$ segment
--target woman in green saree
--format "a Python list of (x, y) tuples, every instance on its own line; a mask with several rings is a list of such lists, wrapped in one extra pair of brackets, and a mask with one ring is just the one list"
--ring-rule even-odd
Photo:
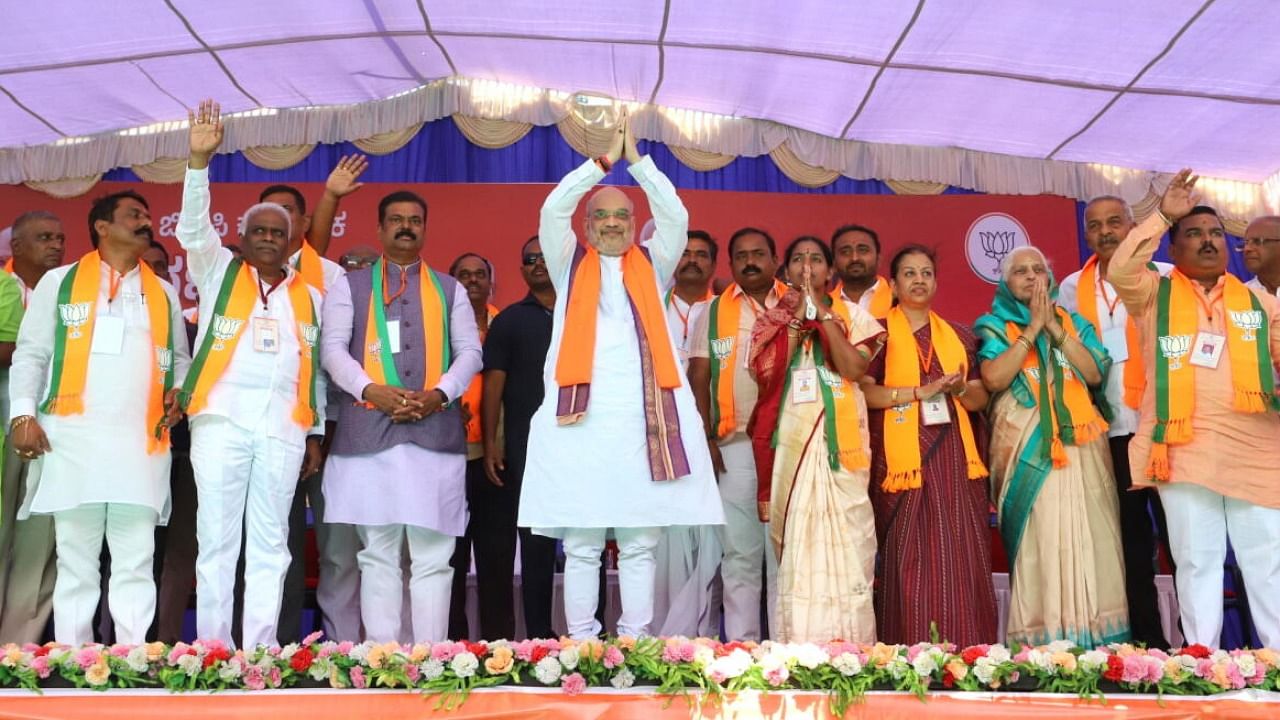
[(1118, 518), (1118, 506), (1107, 441), (1105, 416), (1110, 412), (1101, 391), (1111, 361), (1089, 322), (1054, 305), (1057, 289), (1043, 254), (1034, 247), (1021, 247), (1006, 257), (991, 312), (980, 317), (974, 327), (982, 344), (979, 353), (983, 382), (992, 394), (989, 467), (1001, 534), (1009, 557), (1011, 594), (1006, 641), (1037, 645), (1065, 639), (1087, 648), (1130, 639)]

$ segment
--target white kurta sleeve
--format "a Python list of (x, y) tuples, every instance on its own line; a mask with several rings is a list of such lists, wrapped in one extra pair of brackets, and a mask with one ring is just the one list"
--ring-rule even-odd
[(475, 315), (464, 287), (459, 282), (456, 286), (450, 316), (450, 337), (452, 362), (437, 384), (438, 388), (445, 393), (450, 402), (457, 400), (465, 393), (471, 381), (482, 368), (482, 354), (478, 331), (475, 321)]
[(221, 282), (224, 269), (233, 259), (229, 249), (225, 248), (210, 219), (211, 198), (209, 184), (208, 169), (188, 169), (185, 176), (181, 211), (175, 234), (186, 254), (190, 275), (202, 299), (202, 303), (214, 301)]
[[(316, 406), (316, 422), (308, 432), (309, 435), (318, 435), (323, 436), (325, 432), (325, 423), (327, 418), (328, 378), (322, 366), (316, 368), (314, 401)], [(319, 326), (320, 337), (323, 338), (323, 296), (317, 289), (308, 287), (311, 297), (317, 312), (317, 322)], [(313, 353), (321, 353), (322, 347), (319, 343), (311, 349)]]
[(162, 286), (169, 297), (171, 316), (170, 320), (173, 337), (173, 351), (174, 387), (180, 387), (184, 384), (192, 362), (192, 357), (188, 341), (185, 322), (176, 290), (166, 281), (162, 281)]
[(23, 415), (36, 415), (36, 408), (46, 388), (49, 367), (52, 360), (56, 328), (58, 288), (70, 267), (63, 267), (46, 273), (38, 283), (32, 293), (20, 327), (12, 360), (9, 379), (10, 415), (9, 421)]
[(566, 175), (546, 199), (541, 210), (538, 236), (550, 278), (560, 292), (564, 292), (572, 259), (577, 246), (577, 239), (572, 229), (573, 214), (583, 195), (606, 175), (593, 160), (587, 160), (575, 170)]
[(350, 345), (354, 323), (350, 284), (344, 275), (331, 287), (323, 302), (321, 344), (321, 363), (331, 382), (356, 399), (361, 399), (364, 388), (373, 382), (358, 361), (350, 355)]
[(646, 194), (655, 223), (655, 232), (648, 245), (652, 263), (660, 284), (664, 284), (673, 276), (687, 244), (688, 213), (671, 182), (655, 165), (650, 156), (646, 156), (628, 168), (628, 172), (634, 177)]

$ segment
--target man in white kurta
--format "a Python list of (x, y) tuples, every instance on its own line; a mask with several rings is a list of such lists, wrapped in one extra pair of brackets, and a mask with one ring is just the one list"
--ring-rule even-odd
[[(56, 641), (76, 646), (93, 641), (92, 620), (100, 598), (100, 556), (104, 535), (111, 555), (108, 603), (120, 643), (142, 643), (154, 615), (156, 594), (152, 570), (155, 525), (168, 517), (170, 452), (148, 453), (147, 405), (156, 357), (147, 306), (138, 259), (152, 240), (150, 214), (140, 195), (121, 193), (97, 200), (91, 212), (102, 257), (93, 336), (83, 394), (84, 410), (80, 414), (52, 415), (36, 409), (49, 393), (56, 337), (62, 331), (58, 291), (73, 264), (51, 270), (37, 283), (22, 323), (9, 377), (15, 449), (30, 461), (27, 492), (20, 519), (31, 513), (53, 514), (58, 570), (53, 596)], [(180, 383), (190, 362), (177, 294), (167, 282), (160, 280), (169, 301), (175, 383)], [(37, 434), (47, 435), (47, 445), (32, 449), (30, 440)]]
[[(297, 317), (290, 296), (291, 283), (304, 282), (284, 261), (284, 243), (290, 226), (287, 212), (277, 204), (261, 203), (247, 210), (241, 238), (243, 257), (259, 291), (237, 340), (218, 335), (218, 342), (235, 342), (228, 364), (209, 390), (206, 402), (191, 415), (191, 458), (197, 489), (197, 636), (231, 643), (235, 576), (244, 531), (245, 585), (241, 648), (276, 645), (284, 576), (290, 561), (287, 539), (289, 510), (300, 478), (318, 471), (323, 433), (325, 385), (322, 373), (315, 373), (315, 421), (307, 428), (294, 421), (304, 354), (296, 328), (310, 323), (311, 318)], [(214, 313), (225, 276), (235, 256), (223, 244), (210, 219), (209, 158), (222, 138), (218, 114), (206, 103), (191, 124), (191, 152), (176, 235), (186, 253), (190, 275), (199, 293), (201, 303), (196, 348), (202, 348), (213, 325), (227, 319)], [(318, 290), (306, 287), (318, 323), (322, 299)], [(274, 342), (259, 342), (259, 327), (269, 327)]]
[[(652, 616), (655, 548), (662, 527), (723, 524), (723, 516), (700, 418), (686, 380), (672, 391), (688, 473), (656, 482), (650, 460), (638, 325), (623, 279), (621, 254), (634, 242), (634, 230), (628, 202), (616, 189), (602, 189), (595, 200), (595, 211), (609, 217), (587, 221), (589, 241), (600, 250), (600, 284), (592, 377), (586, 414), (576, 424), (558, 425), (556, 368), (564, 334), (577, 239), (571, 223), (580, 198), (607, 174), (604, 168), (623, 154), (622, 129), (614, 147), (604, 160), (588, 161), (566, 176), (543, 204), (539, 233), (547, 267), (557, 291), (552, 339), (545, 367), (546, 398), (532, 420), (518, 523), (539, 534), (563, 538), (566, 558), (564, 588), (566, 618), (570, 637), (587, 639), (602, 630), (595, 618), (600, 557), (610, 528), (617, 539), (622, 610), (617, 629), (619, 636), (647, 635)], [(641, 159), (629, 134), (625, 133), (628, 170), (644, 190), (655, 218), (656, 233), (648, 245), (656, 293), (678, 263), (687, 241), (687, 213), (671, 184), (647, 156)], [(668, 336), (672, 363), (677, 344)]]

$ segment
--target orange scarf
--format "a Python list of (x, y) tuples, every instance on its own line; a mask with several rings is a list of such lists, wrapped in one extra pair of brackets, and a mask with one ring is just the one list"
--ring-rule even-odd
[[(884, 319), (892, 306), (893, 296), (887, 279), (878, 275), (874, 290), (870, 289), (866, 292), (872, 292), (869, 311), (872, 316), (878, 320)], [(830, 295), (833, 301), (844, 300), (842, 280), (836, 284)]]
[[(471, 444), (477, 444), (482, 442), (481, 410), (482, 394), (482, 373), (477, 373), (460, 400), (469, 415), (466, 425), (467, 442)], [(488, 320), (490, 324), (498, 313), (498, 308), (490, 303), (487, 307)], [(487, 334), (487, 328), (479, 333), (482, 344)]]
[[(562, 393), (568, 393), (557, 410), (557, 421), (561, 426), (580, 423), (585, 417), (593, 369), (598, 311), (601, 286), (601, 259), (596, 248), (588, 247), (573, 275), (566, 307), (564, 328), (558, 352), (555, 380)], [(668, 390), (680, 387), (681, 381), (665, 320), (665, 314), (655, 283), (652, 265), (640, 248), (634, 245), (621, 256), (623, 282), (644, 336), (641, 348), (643, 353), (647, 342), (649, 356), (658, 388)]]
[[(711, 428), (718, 438), (723, 439), (733, 434), (737, 428), (735, 400), (736, 368), (740, 356), (739, 327), (745, 294), (736, 283), (731, 285), (713, 300), (708, 310), (708, 346), (710, 358), (711, 394), (714, 401)], [(780, 281), (775, 281), (773, 294), (780, 299), (786, 292), (786, 285)], [(749, 306), (757, 316), (762, 312), (755, 309), (759, 306), (748, 297)]]
[(294, 266), (305, 282), (324, 296), (326, 292), (323, 264), (319, 255), (309, 243), (304, 239)]
[[(1123, 368), (1124, 404), (1133, 409), (1138, 409), (1145, 386), (1145, 370), (1137, 326), (1132, 317), (1128, 317), (1125, 326), (1125, 336), (1128, 357)], [(1096, 255), (1088, 260), (1082, 269), (1077, 288), (1079, 313), (1091, 323), (1101, 338), (1102, 332), (1099, 322), (1099, 314), (1095, 289), (1098, 285), (1097, 271), (1098, 259)]]

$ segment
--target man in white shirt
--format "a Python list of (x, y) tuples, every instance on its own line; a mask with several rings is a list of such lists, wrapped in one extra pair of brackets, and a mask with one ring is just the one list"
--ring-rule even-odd
[(262, 202), (246, 211), (241, 242), (242, 260), (224, 247), (209, 218), (210, 202), (208, 164), (224, 135), (218, 105), (206, 100), (190, 118), (190, 154), (177, 233), (201, 301), (196, 364), (183, 389), (183, 402), (191, 417), (191, 456), (197, 488), (197, 633), (202, 638), (234, 642), (231, 633), (234, 583), (243, 527), (246, 547), (243, 648), (275, 644), (284, 577), (290, 557), (287, 545), (288, 515), (298, 481), (319, 471), (324, 423), (324, 380), (318, 362), (321, 295), (288, 265), (285, 254), (291, 223), (288, 211), (278, 205)]
[[(1105, 386), (1105, 395), (1113, 413), (1108, 432), (1120, 506), (1121, 533), (1126, 565), (1126, 586), (1133, 639), (1150, 647), (1168, 647), (1156, 603), (1154, 567), (1156, 529), (1152, 523), (1151, 511), (1163, 519), (1158, 493), (1151, 489), (1132, 490), (1128, 446), (1138, 426), (1138, 410), (1145, 378), (1136, 327), (1130, 320), (1127, 310), (1106, 276), (1109, 261), (1116, 248), (1135, 226), (1131, 209), (1121, 198), (1102, 195), (1085, 206), (1085, 239), (1094, 254), (1081, 269), (1062, 280), (1058, 296), (1058, 303), (1067, 310), (1080, 313), (1094, 325), (1097, 336), (1102, 339), (1113, 361)], [(1156, 263), (1161, 274), (1168, 274), (1173, 265)]]
[(52, 592), (56, 641), (76, 646), (93, 641), (92, 621), (100, 595), (100, 556), (104, 536), (111, 556), (108, 604), (120, 643), (142, 644), (155, 612), (156, 592), (153, 575), (154, 527), (167, 518), (170, 458), (167, 428), (176, 417), (171, 409), (190, 360), (178, 300), (174, 289), (138, 260), (154, 239), (146, 200), (131, 190), (95, 200), (88, 218), (95, 249), (74, 264), (51, 270), (37, 283), (21, 325), (10, 377), (13, 447), (29, 463), (27, 492), (19, 518), (30, 512), (54, 515), (58, 575)]
[(1262, 290), (1269, 294), (1280, 296), (1280, 216), (1265, 216), (1254, 219), (1248, 226), (1243, 238), (1235, 247), (1241, 252), (1247, 270), (1254, 274), (1254, 278), (1247, 282), (1246, 286)]
[[(687, 242), (688, 214), (670, 182), (647, 156), (641, 157), (623, 119), (607, 155), (584, 163), (564, 178), (543, 204), (538, 235), (548, 271), (557, 290), (552, 339), (545, 370), (546, 397), (531, 421), (527, 462), (517, 522), (539, 534), (563, 539), (565, 551), (564, 603), (568, 634), (577, 640), (596, 636), (602, 630), (595, 616), (600, 558), (610, 528), (617, 539), (622, 610), (617, 629), (618, 635), (646, 636), (652, 619), (656, 546), (663, 527), (723, 524), (723, 514), (697, 408), (682, 372), (660, 302), (661, 282), (673, 273)], [(589, 248), (580, 246), (572, 228), (580, 198), (603, 178), (625, 151), (631, 173), (646, 193), (657, 231), (646, 249), (635, 245), (634, 204), (617, 188), (602, 188), (588, 200), (580, 228), (586, 231)]]

